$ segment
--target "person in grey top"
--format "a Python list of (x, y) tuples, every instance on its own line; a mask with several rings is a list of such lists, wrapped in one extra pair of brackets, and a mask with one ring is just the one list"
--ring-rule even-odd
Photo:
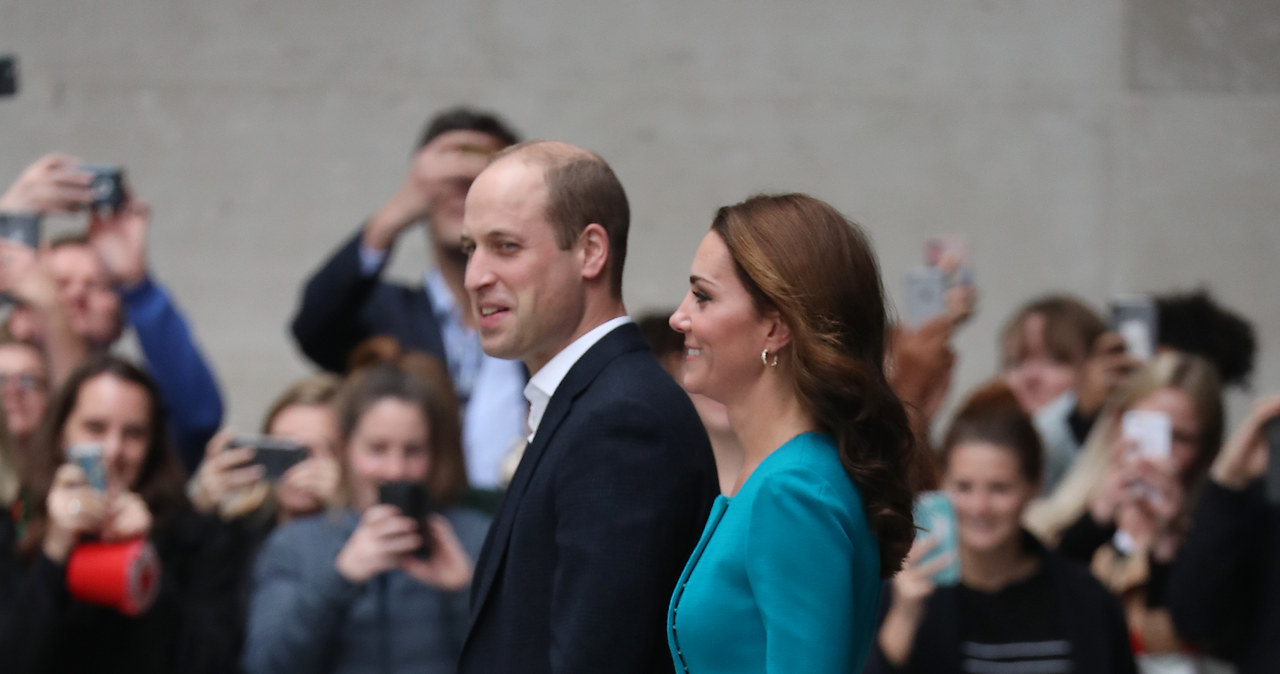
[[(248, 673), (454, 672), (465, 633), (472, 565), (487, 532), (488, 520), (479, 513), (454, 507), (466, 484), (458, 427), (457, 405), (441, 363), (426, 356), (409, 355), (396, 364), (379, 363), (353, 374), (340, 391), (337, 408), (345, 441), (340, 462), (348, 506), (281, 526), (265, 543), (255, 566), (243, 665)], [(379, 484), (407, 481), (424, 483), (436, 512), (428, 517), (425, 529), (394, 506), (379, 504)], [(423, 560), (412, 554), (426, 541), (432, 552)]]

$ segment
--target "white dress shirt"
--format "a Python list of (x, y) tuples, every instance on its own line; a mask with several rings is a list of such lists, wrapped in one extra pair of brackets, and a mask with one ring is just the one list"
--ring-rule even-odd
[(605, 322), (587, 332), (558, 353), (542, 368), (532, 376), (524, 388), (524, 395), (530, 406), (528, 417), (528, 440), (532, 442), (549, 402), (560, 384), (571, 369), (586, 352), (606, 335), (622, 325), (632, 322), (630, 317), (624, 315)]

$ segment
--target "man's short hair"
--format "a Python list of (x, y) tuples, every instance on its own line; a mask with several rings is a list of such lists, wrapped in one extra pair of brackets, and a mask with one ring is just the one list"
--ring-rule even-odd
[(473, 131), (486, 134), (498, 140), (505, 146), (514, 145), (520, 140), (517, 134), (496, 114), (465, 107), (456, 107), (438, 113), (429, 120), (422, 133), (416, 149), (420, 149), (442, 134), (453, 131)]
[(619, 179), (605, 160), (592, 152), (560, 143), (534, 140), (508, 147), (494, 156), (493, 162), (513, 154), (543, 167), (547, 196), (546, 217), (555, 230), (558, 244), (562, 250), (570, 248), (589, 224), (598, 224), (605, 230), (609, 244), (608, 269), (611, 294), (620, 300), (622, 296), (622, 283), (630, 216), (628, 200)]

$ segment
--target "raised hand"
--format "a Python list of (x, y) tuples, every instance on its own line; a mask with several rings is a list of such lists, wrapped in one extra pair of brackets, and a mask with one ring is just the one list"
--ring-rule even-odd
[(124, 204), (118, 209), (92, 213), (89, 220), (88, 235), (91, 245), (99, 255), (113, 283), (126, 288), (135, 286), (145, 278), (147, 273), (146, 248), (146, 238), (151, 216), (151, 208), (148, 203), (127, 195)]
[(362, 584), (379, 574), (389, 570), (401, 567), (407, 557), (422, 544), (417, 522), (411, 518), (403, 516), (397, 508), (387, 505), (373, 505), (364, 512), (356, 529), (335, 558), (335, 569), (348, 581), (355, 584)]
[(452, 528), (443, 516), (436, 514), (428, 518), (428, 532), (433, 542), (432, 555), (424, 560), (409, 556), (402, 559), (400, 568), (423, 583), (442, 590), (455, 591), (469, 587), (472, 579), (473, 565)]
[(93, 202), (92, 175), (78, 171), (80, 160), (72, 156), (54, 153), (40, 158), (26, 168), (0, 198), (0, 212), (59, 213), (72, 213), (86, 208)]

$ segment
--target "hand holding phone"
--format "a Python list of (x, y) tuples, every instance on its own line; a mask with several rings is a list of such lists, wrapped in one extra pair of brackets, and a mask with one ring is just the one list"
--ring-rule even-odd
[(103, 459), (103, 449), (100, 444), (92, 443), (80, 443), (69, 446), (66, 450), (68, 461), (80, 467), (84, 473), (89, 486), (100, 492), (105, 492), (107, 487), (106, 471)]
[(427, 523), (427, 517), (432, 511), (429, 497), (424, 486), (415, 482), (394, 482), (379, 485), (379, 503), (395, 506), (405, 516), (417, 521), (423, 542), (422, 546), (412, 554), (421, 560), (430, 558), (435, 550)]
[(918, 529), (916, 537), (917, 544), (921, 539), (930, 538), (938, 542), (917, 564), (925, 565), (948, 554), (951, 561), (932, 575), (932, 581), (939, 586), (952, 586), (959, 583), (960, 575), (958, 528), (955, 511), (948, 496), (944, 492), (933, 491), (920, 494), (917, 498), (914, 510), (914, 516)]
[(1168, 460), (1171, 456), (1172, 434), (1172, 421), (1166, 413), (1143, 410), (1129, 410), (1121, 417), (1122, 437), (1134, 443), (1138, 457), (1158, 461)]
[(305, 446), (286, 438), (271, 436), (245, 436), (235, 438), (229, 443), (228, 448), (251, 447), (255, 450), (250, 463), (263, 466), (265, 479), (277, 483), (289, 469), (309, 458), (310, 452)]

